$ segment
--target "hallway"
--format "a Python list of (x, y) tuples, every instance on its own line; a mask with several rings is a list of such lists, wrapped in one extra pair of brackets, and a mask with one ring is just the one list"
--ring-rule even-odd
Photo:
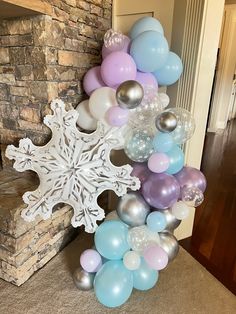
[(207, 179), (208, 185), (205, 195), (205, 201), (196, 211), (193, 233), (192, 237), (181, 241), (180, 244), (205, 267), (229, 289), (236, 294), (236, 120), (232, 120), (222, 133), (207, 133), (205, 143), (202, 164), (202, 170)]

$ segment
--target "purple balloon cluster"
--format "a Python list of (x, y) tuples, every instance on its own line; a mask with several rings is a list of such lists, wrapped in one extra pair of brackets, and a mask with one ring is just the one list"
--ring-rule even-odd
[(203, 193), (206, 188), (206, 181), (205, 177), (201, 171), (195, 168), (185, 166), (181, 171), (174, 175), (172, 175), (165, 173), (152, 173), (147, 167), (146, 163), (137, 163), (133, 165), (133, 170), (132, 174), (140, 179), (141, 183), (141, 192), (148, 204), (155, 208), (160, 209), (164, 209), (169, 208), (177, 202), (181, 197), (181, 191), (185, 188), (194, 188), (199, 190)]

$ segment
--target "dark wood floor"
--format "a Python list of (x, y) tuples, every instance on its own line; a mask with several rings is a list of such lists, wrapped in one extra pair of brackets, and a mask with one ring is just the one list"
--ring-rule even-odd
[(205, 194), (205, 200), (203, 204), (196, 209), (196, 213), (192, 237), (181, 241), (180, 244), (229, 289), (236, 295), (236, 119), (228, 124), (227, 130), (220, 134), (208, 133), (206, 138), (202, 163), (202, 169), (207, 179), (208, 185)]

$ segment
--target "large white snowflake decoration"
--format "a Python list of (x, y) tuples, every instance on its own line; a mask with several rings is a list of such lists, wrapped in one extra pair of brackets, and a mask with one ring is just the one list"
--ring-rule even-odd
[(54, 114), (44, 117), (44, 123), (52, 130), (52, 139), (44, 146), (35, 146), (28, 137), (19, 141), (19, 149), (12, 145), (7, 146), (6, 155), (9, 159), (15, 159), (14, 168), (18, 171), (33, 170), (39, 175), (40, 183), (36, 191), (26, 192), (23, 196), (23, 200), (28, 206), (22, 212), (22, 217), (28, 221), (33, 221), (38, 214), (44, 219), (50, 218), (53, 206), (59, 203), (65, 203), (71, 205), (74, 210), (74, 214), (72, 218), (72, 225), (75, 227), (85, 225), (85, 231), (90, 232), (94, 232), (97, 226), (96, 221), (104, 219), (104, 210), (97, 205), (97, 197), (105, 190), (113, 190), (119, 197), (126, 193), (128, 188), (135, 190), (139, 189), (140, 183), (137, 178), (131, 176), (132, 167), (128, 164), (118, 168), (112, 164), (109, 157), (112, 149), (120, 148), (122, 144), (122, 137), (119, 135), (118, 128), (109, 127), (101, 122), (98, 122), (97, 130), (91, 134), (82, 133), (77, 129), (76, 124), (79, 113), (75, 110), (66, 111), (64, 103), (60, 100), (54, 100), (51, 105)]

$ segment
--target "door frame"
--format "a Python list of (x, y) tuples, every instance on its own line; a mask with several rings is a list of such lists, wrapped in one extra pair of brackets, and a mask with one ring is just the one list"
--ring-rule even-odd
[(230, 111), (230, 105), (231, 91), (233, 82), (233, 78), (235, 70), (236, 59), (235, 48), (235, 42), (233, 41), (233, 37), (236, 33), (236, 4), (226, 4), (224, 9), (225, 17), (225, 22), (222, 28), (222, 39), (220, 47), (220, 52), (219, 56), (218, 67), (216, 75), (216, 81), (215, 88), (213, 92), (213, 96), (210, 115), (209, 119), (209, 123), (208, 132), (215, 132), (219, 129), (224, 129), (227, 125), (228, 120)]

